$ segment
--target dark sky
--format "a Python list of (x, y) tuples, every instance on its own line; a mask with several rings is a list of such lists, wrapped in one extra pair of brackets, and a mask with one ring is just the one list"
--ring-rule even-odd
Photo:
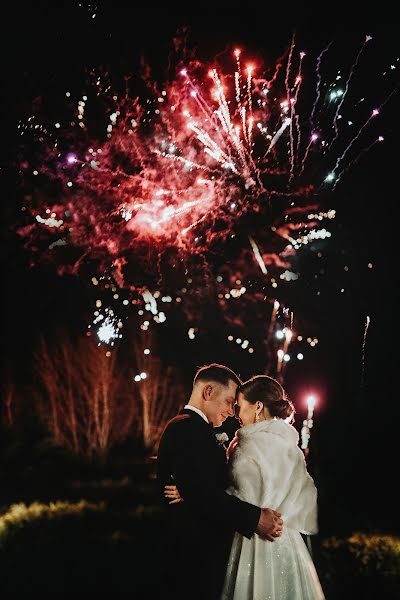
[[(307, 284), (302, 298), (296, 301), (321, 342), (308, 361), (291, 365), (287, 377), (288, 390), (298, 407), (298, 426), (303, 418), (301, 398), (309, 389), (318, 391), (322, 400), (316, 411), (312, 445), (315, 472), (330, 499), (331, 514), (323, 514), (323, 525), (329, 530), (329, 518), (361, 524), (393, 530), (396, 514), (392, 489), (398, 454), (395, 444), (398, 412), (397, 383), (397, 296), (394, 290), (398, 283), (397, 240), (398, 135), (398, 95), (384, 109), (380, 128), (386, 141), (377, 145), (354, 167), (333, 195), (331, 204), (337, 211), (335, 234), (324, 253), (325, 275), (314, 279), (321, 267), (316, 258), (310, 255), (301, 267)], [(234, 43), (246, 48), (250, 54), (273, 60), (288, 47), (293, 30), (306, 48), (321, 49), (333, 38), (341, 41), (335, 52), (339, 60), (348, 65), (367, 33), (373, 35), (374, 48), (368, 51), (365, 63), (387, 65), (397, 57), (395, 27), (389, 24), (376, 27), (343, 27), (339, 18), (323, 26), (288, 22), (284, 16), (238, 12), (223, 18), (206, 11), (155, 10), (150, 5), (140, 19), (135, 8), (126, 8), (122, 2), (74, 3), (39, 3), (28, 6), (17, 4), (12, 8), (2, 43), (3, 110), (6, 163), (1, 170), (6, 175), (2, 204), (2, 261), (4, 308), (3, 357), (21, 373), (19, 362), (28, 360), (38, 334), (64, 319), (73, 320), (88, 300), (84, 286), (72, 279), (60, 281), (40, 270), (29, 270), (12, 225), (18, 215), (19, 193), (15, 185), (15, 171), (8, 168), (18, 143), (16, 124), (38, 98), (50, 99), (63, 94), (66, 88), (84, 89), (86, 69), (102, 66), (117, 80), (136, 68), (141, 54), (151, 63), (155, 76), (162, 76), (173, 37), (180, 26), (188, 26), (189, 38), (202, 59), (207, 60)], [(182, 364), (190, 379), (196, 364), (209, 360), (225, 361), (247, 378), (261, 367), (253, 362), (240, 363), (241, 357), (233, 354), (218, 355), (218, 349), (200, 345), (192, 356), (182, 355)], [(367, 314), (371, 319), (365, 346), (365, 365), (361, 363), (364, 326)]]

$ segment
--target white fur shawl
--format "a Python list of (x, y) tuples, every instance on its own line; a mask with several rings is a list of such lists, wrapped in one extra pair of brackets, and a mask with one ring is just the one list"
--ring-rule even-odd
[(231, 485), (227, 491), (245, 501), (261, 507), (268, 507), (281, 512), (285, 526), (306, 534), (313, 534), (317, 532), (317, 491), (313, 480), (307, 471), (303, 453), (298, 444), (299, 437), (295, 428), (279, 418), (260, 422), (242, 427), (237, 433), (238, 443), (230, 458)]

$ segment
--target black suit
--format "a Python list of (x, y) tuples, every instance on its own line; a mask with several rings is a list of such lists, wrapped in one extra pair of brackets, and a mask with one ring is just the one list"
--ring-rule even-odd
[[(259, 521), (260, 509), (224, 492), (229, 484), (225, 449), (217, 443), (213, 429), (200, 415), (189, 409), (184, 409), (180, 414), (169, 422), (161, 438), (158, 454), (158, 466), (157, 475), (160, 493), (167, 508), (165, 539), (163, 554), (163, 587), (167, 598), (180, 598), (211, 600), (219, 598), (223, 582), (233, 534), (236, 530), (250, 539)], [(185, 502), (169, 505), (164, 496), (164, 486), (172, 483), (176, 484)]]

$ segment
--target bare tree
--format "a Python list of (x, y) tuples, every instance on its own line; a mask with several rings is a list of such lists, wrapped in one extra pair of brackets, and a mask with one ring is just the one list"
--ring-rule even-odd
[(149, 330), (142, 333), (135, 341), (134, 347), (137, 371), (135, 382), (141, 399), (141, 416), (137, 421), (139, 432), (146, 448), (154, 450), (157, 445), (162, 432), (166, 424), (177, 412), (184, 399), (184, 391), (178, 374), (175, 368), (162, 362), (155, 351), (155, 335)]
[(13, 383), (8, 382), (4, 386), (2, 394), (2, 409), (1, 411), (2, 415), (1, 421), (5, 423), (9, 427), (14, 424), (14, 413), (13, 409), (15, 393), (15, 389)]
[(83, 338), (74, 344), (65, 333), (56, 343), (51, 345), (42, 338), (36, 359), (37, 369), (42, 391), (39, 411), (42, 418), (46, 423), (56, 444), (67, 448), (90, 459), (104, 457), (111, 446), (124, 440), (131, 433), (132, 425), (136, 415), (137, 405), (133, 397), (134, 390), (130, 383), (127, 373), (117, 366), (116, 351), (107, 356), (104, 347), (98, 347), (93, 339)]
[(17, 419), (21, 409), (20, 397), (21, 385), (17, 387), (15, 383), (16, 379), (15, 374), (15, 370), (8, 361), (4, 361), (1, 371), (0, 414), (0, 423), (5, 425), (7, 427), (12, 427)]

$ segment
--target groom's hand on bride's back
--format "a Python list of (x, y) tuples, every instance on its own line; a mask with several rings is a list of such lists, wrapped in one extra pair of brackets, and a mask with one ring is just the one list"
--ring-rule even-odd
[(282, 534), (283, 522), (281, 518), (281, 514), (275, 510), (267, 508), (262, 508), (259, 520), (258, 525), (255, 532), (262, 538), (270, 541), (274, 541), (277, 538)]
[(184, 499), (180, 494), (178, 489), (177, 486), (173, 485), (167, 485), (165, 486), (164, 487), (164, 497), (169, 500), (168, 504), (174, 504), (179, 503), (184, 501)]

